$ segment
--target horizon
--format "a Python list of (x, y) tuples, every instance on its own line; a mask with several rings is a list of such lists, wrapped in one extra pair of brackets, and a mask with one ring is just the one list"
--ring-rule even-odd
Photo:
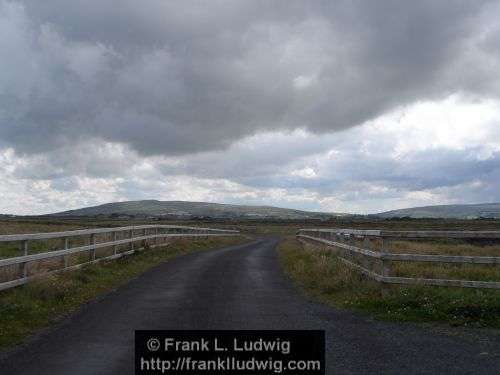
[(473, 203), (461, 204), (457, 203), (453, 204), (439, 204), (427, 206), (422, 206), (406, 207), (393, 210), (367, 213), (347, 212), (311, 211), (298, 209), (291, 207), (260, 205), (244, 204), (246, 203), (238, 204), (203, 201), (175, 200), (161, 200), (149, 198), (134, 200), (124, 200), (120, 201), (106, 202), (94, 205), (77, 207), (66, 210), (61, 210), (33, 215), (19, 215), (6, 212), (0, 212), (0, 215), (29, 216), (48, 215), (67, 212), (68, 211), (83, 209), (118, 203), (133, 202), (152, 201), (166, 203), (176, 202), (185, 203), (213, 204), (222, 205), (231, 205), (253, 207), (268, 207), (272, 208), (296, 210), (307, 212), (316, 213), (338, 215), (359, 215), (363, 216), (381, 214), (386, 212), (410, 209), (415, 209), (431, 207), (452, 206), (471, 206), (494, 205), (500, 204), (500, 202), (489, 202)]
[(36, 215), (113, 202), (144, 199), (209, 201), (227, 204), (262, 205), (311, 211), (367, 214), (414, 207), (500, 201), (500, 77), (496, 73), (500, 67), (500, 2), (430, 2), (409, 3), (379, 2), (299, 2), (278, 1), (266, 5), (256, 2), (168, 2), (153, 0), (141, 5), (126, 0), (118, 18), (112, 2), (91, 0), (78, 5), (60, 1), (0, 0), (0, 27), (6, 35), (0, 42), (4, 55), (0, 63), (0, 212), (18, 215)]

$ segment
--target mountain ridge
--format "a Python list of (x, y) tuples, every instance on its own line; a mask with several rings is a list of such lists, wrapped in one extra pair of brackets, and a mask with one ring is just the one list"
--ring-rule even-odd
[[(348, 216), (356, 216), (353, 214), (317, 212), (263, 205), (244, 205), (203, 202), (181, 201), (163, 201), (150, 199), (130, 201), (112, 202), (99, 205), (64, 211), (46, 215), (63, 217), (76, 216), (130, 216), (180, 218), (193, 218), (197, 217), (218, 218), (254, 218), (305, 219), (319, 219), (326, 220), (333, 217)], [(399, 218), (412, 218), (419, 219), (423, 218), (462, 219), (493, 218), (500, 218), (500, 203), (481, 203), (475, 204), (429, 205), (392, 210), (366, 216), (375, 217), (382, 219)]]
[(478, 204), (462, 204), (438, 205), (415, 207), (388, 211), (375, 214), (381, 218), (400, 218), (404, 217), (417, 218), (433, 218), (466, 219), (489, 218), (500, 218), (500, 203), (482, 203)]
[(111, 216), (140, 216), (163, 217), (186, 217), (241, 218), (277, 218), (300, 219), (326, 219), (333, 216), (338, 216), (342, 214), (330, 213), (316, 212), (262, 205), (257, 206), (215, 203), (207, 202), (175, 201), (145, 200), (114, 202), (49, 214), (48, 216), (96, 216), (100, 215)]

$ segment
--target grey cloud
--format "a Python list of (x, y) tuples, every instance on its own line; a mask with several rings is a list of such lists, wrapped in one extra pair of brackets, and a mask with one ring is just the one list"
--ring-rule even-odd
[[(362, 147), (363, 139), (368, 133), (350, 131), (340, 136), (318, 137), (309, 137), (305, 147), (300, 147), (301, 139), (292, 137), (276, 142), (277, 146), (271, 150), (265, 139), (254, 148), (245, 145), (231, 148), (227, 153), (216, 153), (184, 158), (181, 163), (166, 167), (160, 163), (159, 167), (166, 175), (185, 174), (202, 178), (221, 178), (231, 180), (252, 188), (282, 188), (291, 192), (298, 189), (304, 189), (322, 196), (342, 196), (347, 200), (361, 194), (370, 199), (385, 198), (394, 198), (406, 192), (446, 189), (452, 192), (455, 187), (474, 183), (479, 181), (486, 194), (500, 199), (500, 193), (494, 191), (500, 172), (500, 152), (493, 152), (486, 158), (481, 156), (481, 147), (474, 146), (463, 149), (438, 148), (407, 152), (404, 156), (398, 157), (393, 156), (395, 144), (387, 141), (372, 141), (368, 146)], [(307, 178), (291, 173), (304, 168), (312, 168), (317, 175)], [(334, 156), (326, 157), (329, 150), (335, 150)], [(383, 188), (370, 190), (374, 187)], [(239, 155), (246, 155), (242, 159)]]
[(96, 141), (94, 142), (81, 142), (74, 145), (70, 144), (63, 147), (48, 151), (42, 155), (32, 155), (19, 158), (23, 162), (16, 165), (12, 173), (13, 177), (17, 179), (50, 180), (55, 179), (67, 179), (73, 176), (97, 178), (112, 178), (122, 176), (126, 170), (140, 162), (139, 157), (134, 152), (127, 148), (110, 146)]
[(487, 1), (430, 1), (408, 2), (384, 1), (275, 1), (170, 2), (157, 0), (116, 2), (91, 0), (83, 2), (21, 0), (0, 2), (0, 30), (9, 37), (0, 40), (0, 47), (7, 53), (0, 61), (0, 127), (0, 140), (22, 153), (42, 153), (76, 143), (97, 139), (125, 144), (143, 155), (180, 155), (227, 148), (237, 140), (263, 131), (305, 128), (321, 133), (351, 127), (393, 108), (413, 101), (443, 96), (456, 91), (469, 91), (476, 95), (499, 96), (489, 71), (465, 69), (475, 61), (464, 54), (464, 46), (471, 46), (498, 64), (499, 49), (488, 48), (495, 40), (486, 41), (479, 35), (494, 22), (493, 14), (499, 14), (497, 6)]
[(70, 178), (60, 178), (51, 180), (50, 184), (52, 189), (53, 189), (60, 192), (69, 192), (77, 190), (80, 188), (79, 180), (73, 177), (68, 177)]

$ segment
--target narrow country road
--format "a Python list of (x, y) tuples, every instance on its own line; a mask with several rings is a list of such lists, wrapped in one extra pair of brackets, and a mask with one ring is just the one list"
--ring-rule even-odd
[(23, 346), (3, 356), (0, 365), (0, 374), (51, 374), (132, 374), (134, 357), (134, 329), (325, 329), (327, 339), (327, 374), (500, 374), (500, 340), (494, 338), (479, 342), (437, 333), (415, 325), (378, 322), (361, 315), (336, 310), (308, 300), (297, 292), (281, 270), (275, 248), (279, 239), (268, 237), (242, 245), (186, 255), (163, 263), (98, 301), (88, 304), (77, 313)]

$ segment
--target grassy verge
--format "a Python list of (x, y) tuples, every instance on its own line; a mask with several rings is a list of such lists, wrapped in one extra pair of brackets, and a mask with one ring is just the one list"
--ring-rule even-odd
[(387, 294), (382, 295), (380, 285), (368, 279), (341, 263), (331, 251), (316, 249), (308, 246), (304, 248), (299, 242), (292, 237), (287, 237), (280, 245), (278, 249), (282, 263), (286, 271), (299, 287), (309, 294), (323, 302), (337, 307), (356, 310), (369, 313), (380, 319), (400, 321), (427, 322), (446, 322), (454, 326), (468, 326), (500, 328), (500, 292), (492, 290), (478, 290), (454, 288), (426, 287), (406, 287), (392, 286)]
[(82, 304), (108, 292), (154, 266), (169, 259), (186, 253), (204, 250), (220, 246), (225, 246), (244, 242), (244, 238), (236, 237), (214, 237), (214, 238), (195, 240), (179, 240), (165, 247), (139, 253), (113, 261), (96, 264), (77, 271), (61, 274), (38, 280), (23, 286), (0, 292), (0, 348), (5, 348), (18, 343), (36, 330), (47, 326), (79, 308)]

